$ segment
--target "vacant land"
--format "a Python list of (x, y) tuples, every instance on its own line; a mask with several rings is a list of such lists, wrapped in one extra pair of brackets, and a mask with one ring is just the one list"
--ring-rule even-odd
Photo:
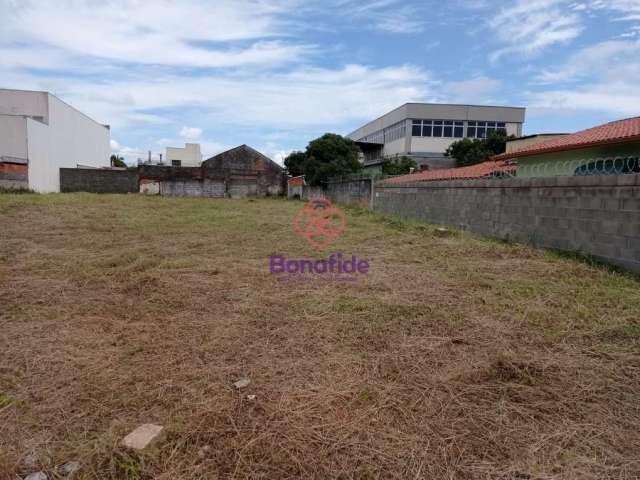
[[(315, 255), (307, 243), (292, 233), (292, 222), (301, 203), (278, 200), (245, 201), (82, 195), (4, 195), (0, 202), (0, 479), (42, 470), (53, 478), (60, 464), (76, 460), (83, 466), (74, 478), (416, 478), (533, 479), (638, 478), (640, 471), (640, 281), (631, 277), (526, 247), (498, 243), (462, 234), (445, 235), (428, 226), (394, 220), (358, 210), (346, 210), (348, 227), (332, 249), (370, 260), (370, 273), (355, 283), (282, 283), (268, 273), (268, 255), (281, 253), (297, 259)], [(141, 423), (164, 424), (168, 435), (151, 451), (138, 455), (120, 447), (121, 438)], [(248, 377), (252, 384), (238, 392), (232, 383)]]

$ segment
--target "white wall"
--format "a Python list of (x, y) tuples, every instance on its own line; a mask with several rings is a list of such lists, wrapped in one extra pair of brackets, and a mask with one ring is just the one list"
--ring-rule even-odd
[(399, 155), (406, 153), (405, 148), (405, 137), (401, 137), (401, 138), (388, 143), (384, 144), (383, 152), (383, 156), (391, 156), (401, 154)]
[(48, 120), (48, 94), (44, 92), (14, 90), (0, 89), (0, 115), (13, 115), (24, 116), (41, 117), (46, 124)]
[(110, 132), (108, 128), (96, 122), (72, 107), (53, 96), (48, 94), (49, 126), (31, 119), (27, 120), (29, 168), (29, 188), (39, 192), (56, 192), (60, 191), (59, 176), (59, 168), (74, 168), (79, 165), (97, 167), (110, 166)]
[(185, 148), (167, 147), (166, 150), (165, 159), (163, 163), (170, 165), (172, 160), (178, 160), (181, 162), (181, 166), (194, 167), (200, 166), (202, 162), (202, 156), (199, 144), (186, 143)]
[(20, 116), (0, 115), (0, 159), (5, 156), (27, 160), (28, 157), (27, 146), (27, 130), (26, 119)]

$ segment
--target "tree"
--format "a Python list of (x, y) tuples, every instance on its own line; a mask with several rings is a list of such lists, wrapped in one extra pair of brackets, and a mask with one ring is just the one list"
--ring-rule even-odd
[(126, 168), (127, 164), (124, 162), (124, 158), (116, 155), (115, 154), (110, 157), (112, 167), (119, 167)]
[(289, 155), (285, 158), (284, 163), (288, 173), (294, 177), (300, 176), (304, 174), (304, 163), (306, 160), (306, 156), (305, 152), (295, 151)]
[(331, 178), (356, 173), (360, 171), (362, 167), (359, 161), (359, 150), (355, 142), (336, 134), (328, 133), (308, 143), (305, 152), (294, 152), (285, 159), (285, 164), (290, 174), (295, 176), (304, 175), (307, 183), (313, 186), (321, 185)]
[(506, 142), (516, 137), (512, 135), (508, 136), (502, 129), (497, 131), (492, 131), (486, 139), (473, 139), (465, 138), (455, 142), (450, 145), (445, 152), (445, 155), (455, 159), (458, 167), (473, 165), (488, 160), (491, 156), (504, 153), (506, 146)]
[(400, 159), (392, 160), (385, 160), (382, 164), (382, 174), (390, 176), (407, 174), (411, 173), (411, 169), (417, 168), (416, 162), (412, 159), (403, 155)]

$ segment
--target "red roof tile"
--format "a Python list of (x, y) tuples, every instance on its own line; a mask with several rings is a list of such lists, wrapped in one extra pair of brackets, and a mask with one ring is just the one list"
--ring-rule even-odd
[(517, 165), (501, 162), (489, 161), (466, 167), (447, 169), (431, 170), (387, 179), (383, 183), (397, 184), (454, 179), (466, 179), (488, 177), (500, 172), (516, 173)]
[(303, 186), (305, 185), (305, 181), (304, 176), (297, 176), (299, 177), (294, 177), (289, 179), (288, 181), (288, 185), (291, 186)]
[(640, 117), (626, 119), (612, 122), (599, 126), (580, 131), (576, 133), (555, 138), (538, 144), (532, 145), (510, 153), (501, 154), (493, 157), (493, 160), (501, 160), (513, 158), (530, 156), (545, 153), (557, 152), (567, 150), (571, 150), (595, 146), (636, 141), (640, 141)]

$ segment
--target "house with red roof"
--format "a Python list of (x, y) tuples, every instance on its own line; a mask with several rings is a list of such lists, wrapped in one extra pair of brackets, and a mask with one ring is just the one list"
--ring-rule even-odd
[(288, 198), (302, 198), (303, 194), (304, 187), (306, 184), (304, 175), (293, 177), (288, 179), (287, 184), (288, 190), (287, 195), (288, 193)]
[(598, 175), (632, 173), (640, 173), (640, 116), (616, 121), (567, 135), (555, 136), (543, 142), (528, 145), (493, 157), (494, 162), (505, 161), (518, 164), (517, 177), (569, 176), (580, 175)]

